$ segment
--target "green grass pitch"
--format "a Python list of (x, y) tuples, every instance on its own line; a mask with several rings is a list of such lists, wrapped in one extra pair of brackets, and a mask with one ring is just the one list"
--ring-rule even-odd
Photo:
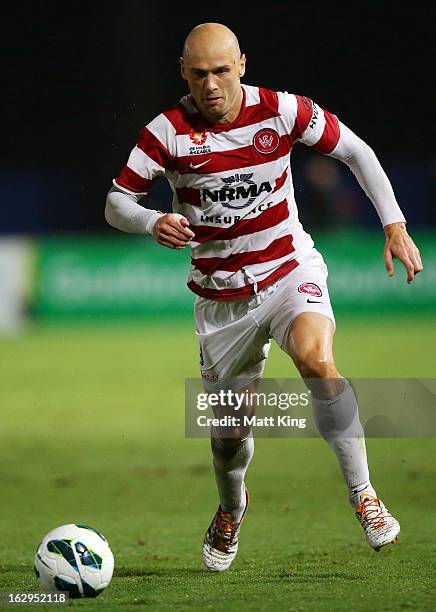
[[(39, 590), (32, 571), (34, 549), (46, 531), (70, 521), (92, 525), (108, 537), (117, 566), (111, 586), (98, 599), (73, 601), (72, 608), (109, 611), (158, 610), (435, 610), (436, 573), (436, 473), (434, 440), (370, 439), (367, 444), (373, 484), (403, 526), (399, 543), (376, 553), (370, 550), (347, 501), (345, 488), (334, 456), (323, 440), (258, 439), (246, 481), (253, 498), (242, 530), (238, 558), (226, 574), (210, 575), (203, 568), (201, 558), (202, 537), (218, 504), (207, 439), (184, 439), (183, 404), (184, 378), (197, 377), (198, 350), (190, 322), (156, 323), (76, 326), (54, 325), (29, 330), (22, 337), (0, 341), (0, 390), (1, 424), (0, 465), (1, 519), (0, 590)], [(383, 319), (381, 315), (369, 320), (338, 320), (335, 355), (342, 374), (357, 377), (435, 377), (436, 319)], [(272, 349), (265, 376), (296, 377), (296, 370), (278, 348)]]

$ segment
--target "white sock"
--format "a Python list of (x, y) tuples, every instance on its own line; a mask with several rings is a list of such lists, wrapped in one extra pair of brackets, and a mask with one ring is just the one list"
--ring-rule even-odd
[[(216, 481), (222, 510), (232, 515), (232, 521), (240, 521), (246, 505), (246, 499), (244, 479), (246, 472), (254, 451), (254, 442), (252, 436), (241, 442), (238, 440), (226, 440), (211, 437), (211, 444)], [(229, 441), (235, 443), (229, 445)]]
[(350, 492), (362, 485), (370, 485), (365, 442), (363, 429), (359, 418), (357, 401), (352, 387), (345, 381), (346, 386), (344, 391), (332, 399), (319, 399), (313, 396), (313, 412), (316, 425), (320, 434), (328, 443), (335, 453)]
[(349, 489), (349, 500), (352, 506), (356, 509), (360, 505), (361, 501), (361, 494), (367, 494), (373, 497), (377, 497), (377, 495), (369, 480)]

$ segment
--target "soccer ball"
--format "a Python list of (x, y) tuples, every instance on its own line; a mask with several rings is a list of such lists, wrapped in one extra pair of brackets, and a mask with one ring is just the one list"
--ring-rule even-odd
[(44, 591), (53, 593), (67, 591), (71, 598), (90, 597), (97, 597), (109, 584), (113, 575), (114, 565), (114, 558), (108, 543), (102, 534), (87, 525), (75, 524), (67, 524), (54, 529), (47, 534), (39, 545), (35, 553), (34, 566), (35, 573)]

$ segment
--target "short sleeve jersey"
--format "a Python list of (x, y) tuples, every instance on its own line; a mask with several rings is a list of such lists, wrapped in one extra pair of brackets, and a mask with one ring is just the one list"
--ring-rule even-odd
[(333, 152), (340, 138), (340, 124), (336, 116), (323, 109), (307, 97), (242, 84), (243, 100), (239, 115), (232, 123), (211, 125), (199, 113), (190, 95), (183, 98), (178, 104), (159, 115), (143, 128), (126, 164), (114, 182), (117, 187), (129, 193), (146, 195), (154, 179), (165, 175), (173, 191), (173, 211), (185, 215), (195, 236), (190, 244), (192, 263), (187, 286), (196, 294), (212, 300), (231, 300), (247, 297), (289, 273), (299, 265), (299, 259), (313, 247), (313, 241), (300, 223), (294, 196), (289, 154), (298, 140), (326, 155)]

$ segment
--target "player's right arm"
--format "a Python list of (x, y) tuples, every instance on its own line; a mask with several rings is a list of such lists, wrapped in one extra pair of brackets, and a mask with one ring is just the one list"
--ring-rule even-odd
[(113, 186), (106, 197), (105, 217), (107, 222), (115, 228), (125, 232), (139, 234), (151, 234), (160, 245), (175, 249), (182, 250), (195, 235), (189, 228), (189, 221), (180, 215), (171, 213), (164, 214), (158, 211), (145, 208), (138, 203), (137, 197), (126, 193)]
[(188, 228), (189, 223), (183, 216), (170, 213), (164, 214), (158, 211), (145, 208), (139, 204), (140, 199), (147, 195), (153, 180), (159, 176), (164, 174), (171, 162), (171, 143), (167, 142), (170, 136), (165, 116), (160, 115), (143, 129), (135, 146), (132, 150), (127, 162), (116, 179), (106, 198), (105, 217), (108, 223), (117, 229), (130, 233), (153, 235), (158, 243), (169, 248), (178, 249), (183, 249), (195, 234)]

